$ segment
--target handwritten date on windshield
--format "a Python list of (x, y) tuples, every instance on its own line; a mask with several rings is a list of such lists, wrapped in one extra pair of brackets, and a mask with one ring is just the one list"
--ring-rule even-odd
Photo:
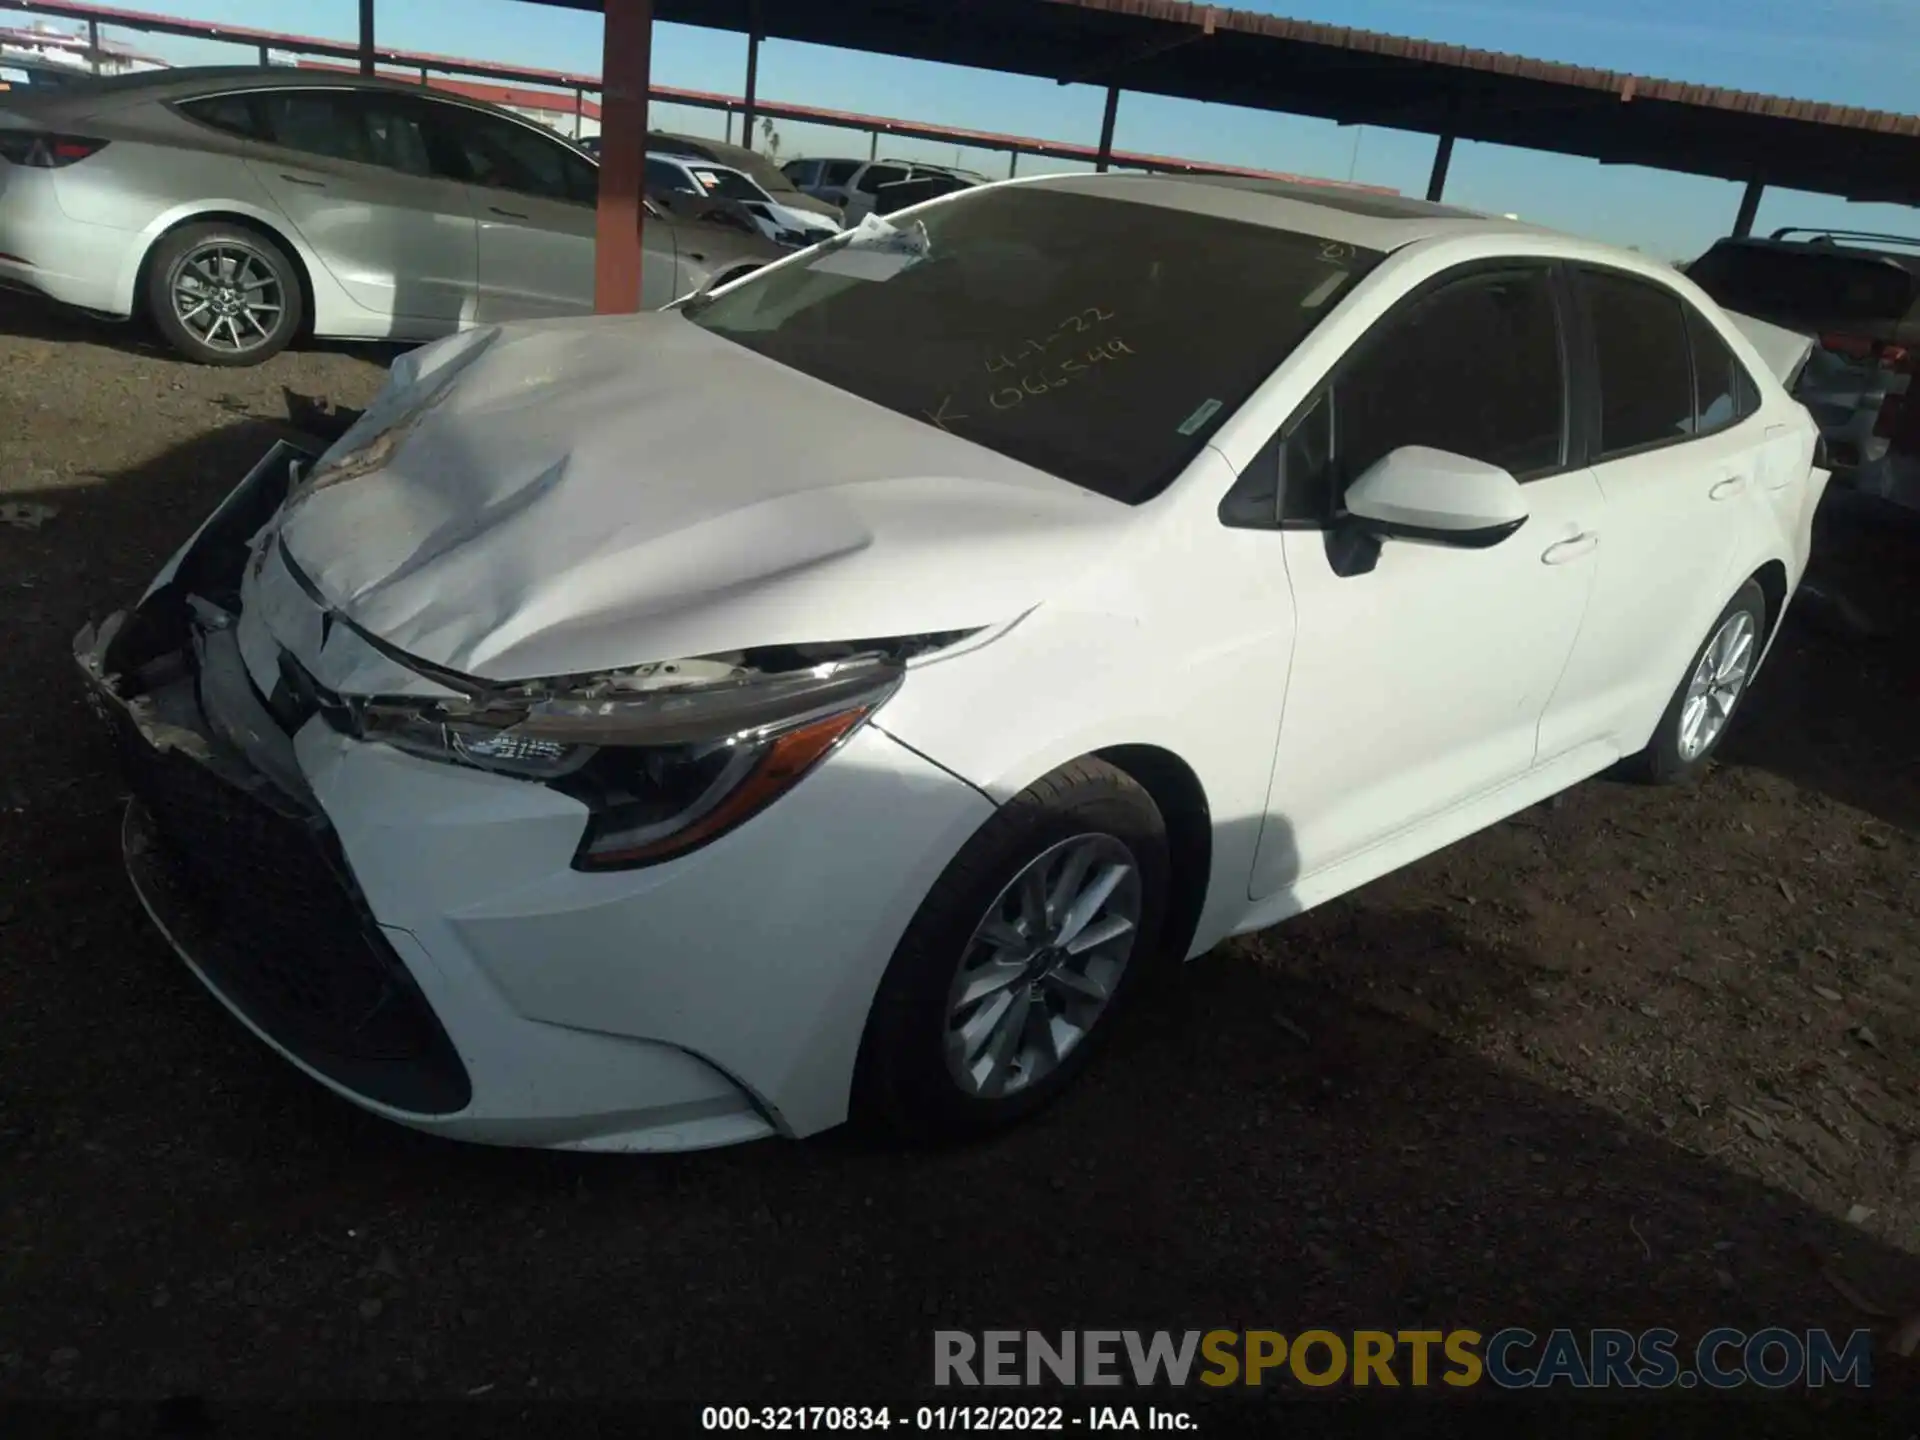
[(1092, 306), (1067, 317), (1051, 334), (1040, 340), (1029, 338), (1009, 354), (1004, 351), (987, 357), (983, 364), (988, 374), (1018, 367), (1036, 357), (1044, 356), (1058, 342), (1089, 333), (1097, 326), (1115, 318), (1114, 313), (1098, 306)]

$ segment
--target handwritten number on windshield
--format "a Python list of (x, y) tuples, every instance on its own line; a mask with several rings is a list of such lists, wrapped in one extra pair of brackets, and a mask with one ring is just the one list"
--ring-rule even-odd
[(1087, 350), (1083, 360), (1070, 356), (1064, 357), (1052, 367), (1044, 367), (1021, 378), (1018, 384), (1009, 384), (991, 392), (988, 397), (990, 405), (996, 410), (1010, 410), (1024, 403), (1027, 398), (1041, 396), (1061, 389), (1094, 372), (1091, 367), (1137, 354), (1124, 340), (1115, 338), (1101, 343)]

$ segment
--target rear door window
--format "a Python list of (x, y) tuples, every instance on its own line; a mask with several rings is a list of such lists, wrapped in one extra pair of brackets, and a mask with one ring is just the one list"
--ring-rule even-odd
[(558, 202), (592, 204), (597, 199), (598, 171), (592, 163), (556, 137), (550, 138), (534, 128), (490, 113), (453, 105), (434, 105), (434, 116), (468, 182), (484, 187), (512, 191)]
[(1578, 274), (1594, 341), (1601, 394), (1599, 456), (1601, 460), (1690, 437), (1694, 432), (1696, 401), (1685, 314), (1680, 297), (1661, 286), (1617, 272), (1584, 269)]
[(828, 161), (822, 163), (819, 183), (825, 185), (843, 186), (850, 180), (860, 167), (860, 161)]
[(379, 166), (412, 175), (428, 176), (431, 168), (419, 113), (408, 97), (335, 89), (260, 92), (251, 98), (266, 138), (286, 148), (336, 159)]

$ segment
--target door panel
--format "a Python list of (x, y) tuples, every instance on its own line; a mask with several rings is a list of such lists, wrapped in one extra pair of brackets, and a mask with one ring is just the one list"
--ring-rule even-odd
[(1598, 560), (1594, 599), (1560, 688), (1541, 724), (1540, 753), (1547, 759), (1598, 737), (1631, 754), (1645, 743), (1699, 643), (1743, 576), (1736, 573), (1742, 556), (1753, 552), (1775, 474), (1768, 464), (1765, 428), (1753, 417), (1758, 395), (1710, 323), (1674, 292), (1637, 276), (1586, 270), (1577, 276), (1597, 393), (1596, 479), (1606, 499), (1607, 526)]
[(473, 186), (472, 195), (479, 230), (480, 320), (491, 322), (592, 313), (594, 298), (595, 211), (587, 206), (541, 198), (507, 190)]
[[(1568, 464), (1571, 443), (1561, 301), (1548, 266), (1512, 264), (1457, 273), (1404, 303), (1360, 342), (1290, 426), (1280, 452), (1285, 557), (1298, 624), (1267, 810), (1250, 887), (1262, 899), (1527, 774), (1535, 762), (1539, 724), (1574, 645), (1588, 601), (1605, 520), (1602, 498), (1590, 470)], [(1377, 460), (1408, 445), (1423, 445), (1499, 465), (1521, 481), (1529, 516), (1518, 530), (1486, 549), (1387, 538), (1370, 569), (1333, 560), (1341, 536), (1355, 533), (1342, 503), (1346, 488)]]
[(451, 328), (472, 313), (477, 271), (477, 234), (471, 202), (464, 185), (432, 175), (417, 119), (383, 95), (324, 90), (267, 92), (255, 97), (266, 132), (279, 154), (246, 162), (298, 233), (350, 298), (369, 311), (406, 321), (428, 321), (435, 328)]
[[(431, 107), (434, 138), (446, 163), (465, 176), (477, 225), (479, 318), (486, 323), (592, 313), (594, 304), (594, 262), (598, 168), (571, 147), (533, 125), (469, 107), (434, 101)], [(658, 308), (676, 294), (672, 239), (650, 222), (644, 229), (646, 251), (642, 269), (642, 308)]]
[(1598, 552), (1593, 602), (1560, 687), (1541, 726), (1540, 751), (1545, 760), (1594, 739), (1607, 739), (1625, 754), (1638, 750), (1662, 713), (1688, 661), (1739, 580), (1732, 572), (1748, 531), (1747, 508), (1764, 503), (1754, 425), (1743, 425), (1717, 436), (1601, 464), (1593, 471), (1607, 506), (1605, 534)]
[(1600, 496), (1591, 473), (1582, 469), (1525, 486), (1531, 516), (1516, 534), (1484, 551), (1387, 540), (1372, 573), (1345, 577), (1333, 572), (1322, 533), (1290, 529), (1282, 538), (1299, 625), (1269, 804), (1251, 893), (1257, 899), (1525, 773), (1535, 761), (1537, 727), (1579, 631), (1594, 573), (1594, 553), (1583, 539), (1599, 530)]

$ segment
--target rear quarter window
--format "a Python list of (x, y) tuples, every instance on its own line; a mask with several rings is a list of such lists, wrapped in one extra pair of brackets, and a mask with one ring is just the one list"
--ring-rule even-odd
[(226, 133), (252, 139), (263, 139), (263, 131), (253, 97), (248, 95), (220, 95), (184, 101), (175, 106), (179, 111), (197, 122)]

